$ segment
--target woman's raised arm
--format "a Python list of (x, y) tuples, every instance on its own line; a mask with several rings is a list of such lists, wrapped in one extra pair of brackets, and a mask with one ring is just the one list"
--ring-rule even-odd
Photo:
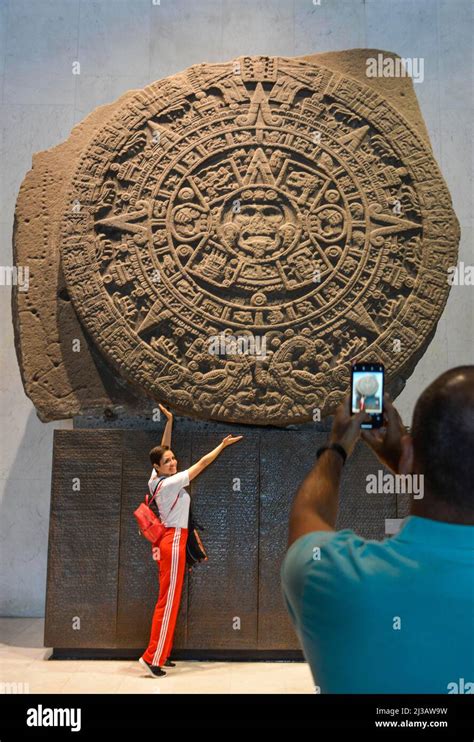
[(244, 436), (233, 436), (229, 434), (223, 440), (217, 447), (203, 457), (197, 462), (188, 468), (189, 476), (190, 481), (203, 471), (209, 464), (213, 462), (222, 451), (228, 446), (240, 440)]
[(171, 438), (173, 422), (173, 414), (169, 411), (159, 402), (159, 407), (167, 419), (161, 442), (161, 446), (168, 445), (171, 449)]

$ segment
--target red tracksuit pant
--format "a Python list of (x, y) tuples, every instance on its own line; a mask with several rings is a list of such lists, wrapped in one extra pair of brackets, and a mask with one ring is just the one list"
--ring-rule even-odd
[[(186, 562), (186, 545), (188, 533), (188, 528), (168, 527), (160, 543), (157, 564), (159, 572), (159, 593), (153, 616), (150, 638), (148, 646), (142, 657), (147, 662), (157, 666), (162, 666), (169, 656), (171, 651), (183, 586)], [(158, 547), (153, 546), (154, 551)]]

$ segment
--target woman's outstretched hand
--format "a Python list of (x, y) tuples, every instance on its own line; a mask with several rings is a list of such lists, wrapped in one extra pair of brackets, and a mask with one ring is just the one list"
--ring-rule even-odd
[(168, 419), (173, 419), (173, 415), (172, 412), (168, 411), (161, 403), (158, 403), (159, 408)]
[(188, 469), (190, 481), (199, 474), (210, 464), (215, 460), (226, 447), (238, 441), (243, 437), (242, 435), (236, 436), (229, 434), (222, 441), (219, 445), (210, 452), (204, 456), (197, 462)]
[(221, 443), (221, 446), (224, 448), (240, 440), (243, 436), (241, 435), (237, 436), (233, 436), (230, 434), (225, 437)]

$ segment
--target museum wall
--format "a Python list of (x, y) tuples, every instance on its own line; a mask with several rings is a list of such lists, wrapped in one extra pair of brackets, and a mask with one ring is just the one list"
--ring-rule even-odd
[[(401, 56), (424, 58), (424, 81), (413, 85), (431, 140), (434, 153), (450, 191), (461, 228), (460, 263), (474, 265), (472, 238), (472, 2), (465, 0), (322, 0), (319, 6), (308, 0), (163, 0), (0, 0), (1, 150), (0, 226), (2, 267), (12, 265), (11, 239), (16, 195), (34, 154), (66, 140), (73, 126), (99, 105), (110, 103), (128, 89), (138, 88), (197, 63), (225, 61), (244, 54), (294, 56), (364, 47), (391, 50)], [(2, 429), (0, 500), (1, 616), (44, 616), (53, 430), (73, 428), (73, 420), (42, 424), (23, 390), (13, 340), (10, 286), (0, 286), (2, 313), (0, 412)], [(415, 401), (425, 385), (449, 367), (473, 362), (473, 286), (454, 284), (434, 338), (396, 402), (407, 425)], [(157, 426), (158, 443), (162, 426)]]

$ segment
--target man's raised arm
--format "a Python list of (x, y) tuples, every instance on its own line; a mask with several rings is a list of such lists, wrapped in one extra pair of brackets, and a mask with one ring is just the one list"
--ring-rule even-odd
[[(338, 512), (340, 479), (344, 458), (337, 450), (329, 449), (323, 452), (301, 484), (292, 505), (289, 524), (288, 547), (301, 536), (312, 531), (334, 531)], [(349, 394), (336, 411), (328, 444), (337, 444), (343, 448), (347, 456), (350, 455), (359, 436), (361, 423), (371, 418), (364, 410), (353, 416), (350, 414), (349, 399)]]

